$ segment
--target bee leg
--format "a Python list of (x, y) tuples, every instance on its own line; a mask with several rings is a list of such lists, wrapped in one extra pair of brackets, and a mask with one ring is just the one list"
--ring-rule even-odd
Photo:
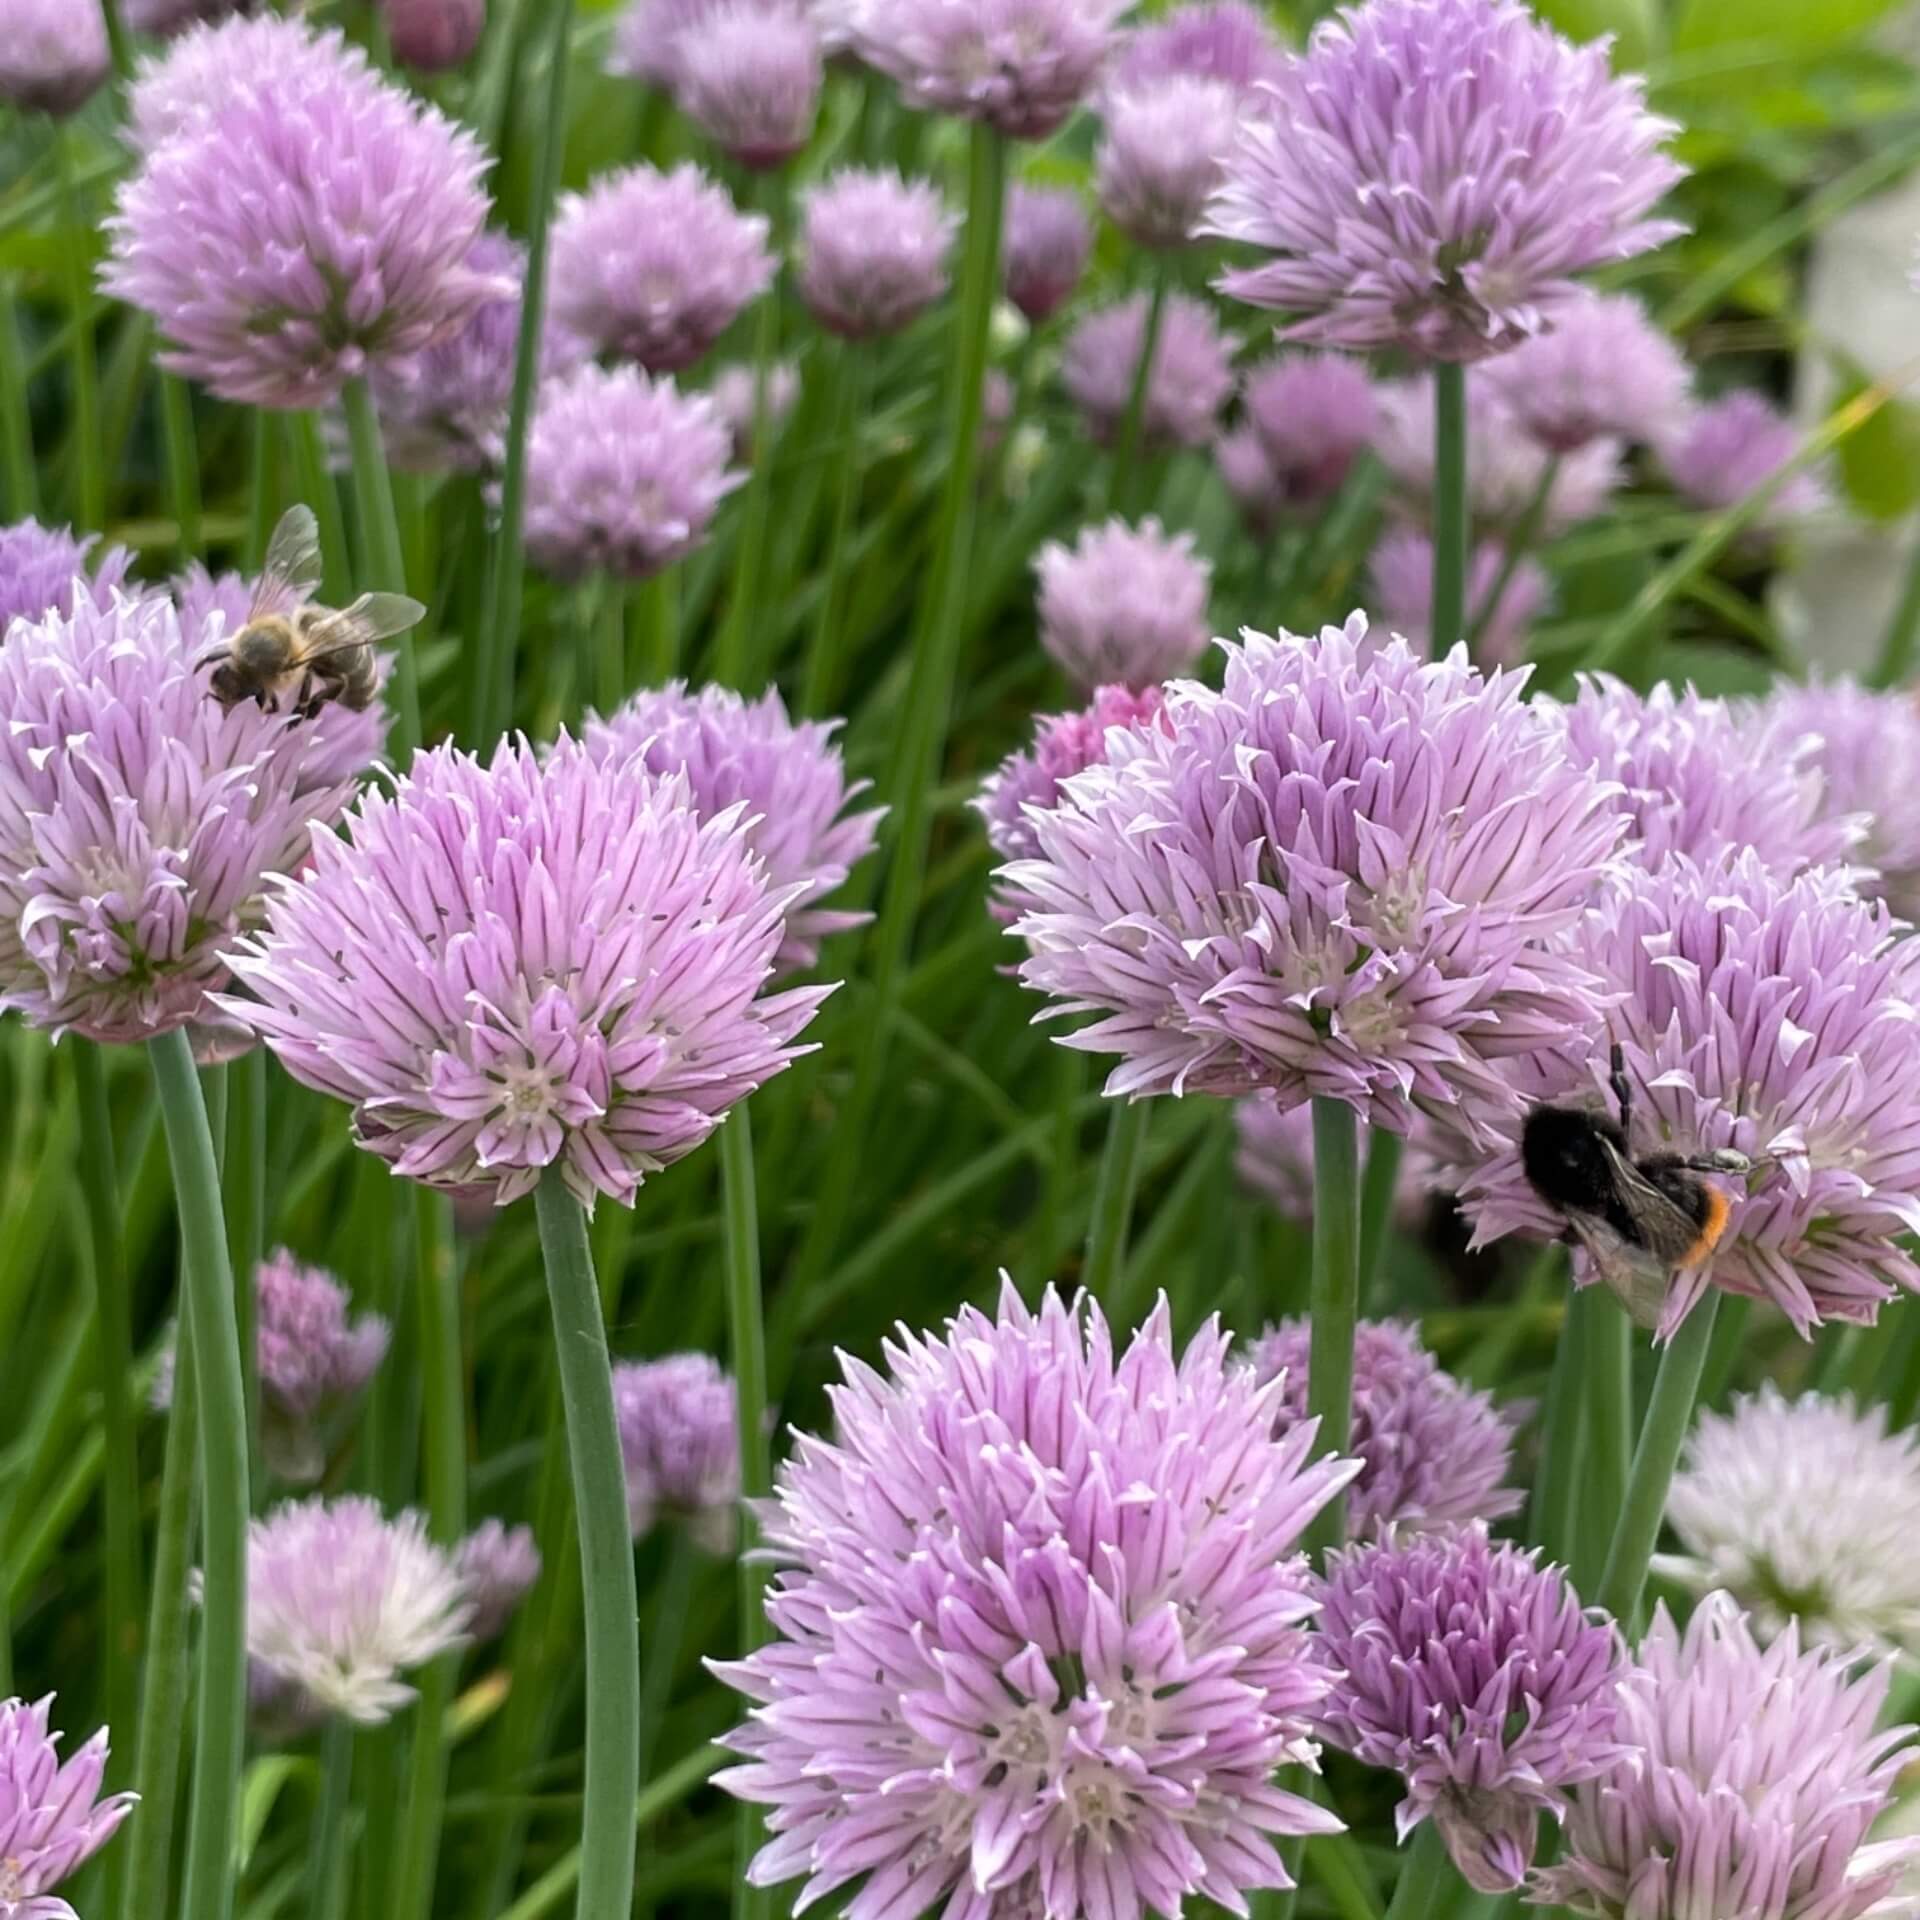
[(1617, 1103), (1622, 1132), (1631, 1140), (1632, 1090), (1624, 1065), (1624, 1052), (1621, 1043), (1616, 1042), (1611, 1046), (1609, 1083)]

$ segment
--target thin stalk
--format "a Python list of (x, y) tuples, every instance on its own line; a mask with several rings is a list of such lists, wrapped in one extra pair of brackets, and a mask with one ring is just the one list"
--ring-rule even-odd
[(1373, 1302), (1378, 1289), (1379, 1269), (1391, 1222), (1405, 1145), (1404, 1137), (1374, 1126), (1369, 1131), (1360, 1202), (1359, 1257), (1359, 1296), (1363, 1303)]
[(208, 1116), (186, 1031), (177, 1027), (147, 1042), (171, 1161), (182, 1239), (186, 1330), (195, 1354), (202, 1505), (202, 1587), (195, 1753), (181, 1912), (195, 1920), (227, 1920), (233, 1892), (232, 1862), (246, 1695), (246, 1554), (249, 1494), (244, 1391), (219, 1183)]
[(1662, 1521), (1669, 1485), (1693, 1414), (1719, 1302), (1718, 1291), (1710, 1287), (1674, 1335), (1663, 1356), (1633, 1459), (1625, 1500), (1618, 1515), (1595, 1603), (1619, 1621), (1631, 1640), (1650, 1561)]
[(192, 1344), (182, 1328), (178, 1334), (160, 1493), (139, 1712), (135, 1727), (133, 1785), (140, 1798), (130, 1818), (125, 1889), (118, 1911), (121, 1920), (155, 1920), (169, 1911), (170, 1869), (188, 1687), (189, 1570), (192, 1563), (197, 1497), (194, 1442), (198, 1395)]
[(641, 640), (636, 686), (662, 687), (679, 673), (680, 639), (680, 574), (677, 566), (667, 568), (641, 584), (633, 598), (638, 611)]
[(1920, 643), (1920, 537), (1916, 537), (1910, 556), (1901, 594), (1887, 627), (1870, 684), (1882, 688), (1894, 688), (1905, 684), (1912, 676)]
[(722, 686), (743, 687), (751, 672), (750, 643), (757, 626), (772, 493), (775, 441), (768, 389), (779, 340), (779, 290), (777, 282), (760, 297), (755, 314), (753, 354), (754, 380), (751, 462), (725, 619), (715, 645), (711, 678)]
[[(1753, 1303), (1746, 1296), (1730, 1295), (1721, 1306), (1703, 1374), (1699, 1405), (1714, 1409), (1723, 1403), (1733, 1381)], [(1906, 1420), (1900, 1419), (1893, 1424), (1904, 1427)]]
[(1541, 1458), (1529, 1503), (1527, 1538), (1542, 1547), (1548, 1561), (1567, 1566), (1574, 1556), (1574, 1520), (1585, 1435), (1588, 1401), (1580, 1386), (1586, 1375), (1591, 1323), (1598, 1306), (1590, 1287), (1570, 1290), (1556, 1345), (1544, 1407)]
[(1151, 1108), (1150, 1100), (1113, 1100), (1094, 1193), (1082, 1276), (1083, 1284), (1097, 1300), (1108, 1301), (1124, 1267), (1134, 1200)]
[(337, 1715), (330, 1717), (321, 1736), (319, 1786), (310, 1829), (307, 1875), (309, 1920), (335, 1920), (347, 1883), (347, 1816), (349, 1811), (353, 1762), (353, 1724)]
[(267, 1056), (264, 1047), (256, 1047), (229, 1066), (222, 1187), (226, 1210), (229, 1257), (235, 1278), (235, 1307), (246, 1409), (250, 1484), (257, 1500), (265, 1482), (260, 1437), (256, 1274), (264, 1254), (266, 1201)]
[(250, 432), (249, 518), (243, 557), (243, 569), (250, 574), (259, 571), (272, 530), (275, 493), (273, 416), (265, 409), (255, 409)]
[[(394, 495), (377, 413), (369, 383), (364, 376), (348, 382), (343, 395), (368, 588), (404, 594), (407, 587), (405, 559)], [(397, 643), (394, 677), (397, 711), (393, 748), (396, 764), (403, 767), (423, 740), (417, 657), (412, 636), (402, 635)]]
[[(460, 1540), (466, 1520), (466, 1429), (459, 1276), (451, 1242), (448, 1199), (423, 1187), (413, 1192), (418, 1250), (414, 1286), (424, 1407), (423, 1440), (428, 1520), (433, 1539), (450, 1549)], [(446, 1717), (457, 1684), (458, 1653), (441, 1656), (424, 1674), (413, 1720), (408, 1778), (389, 1920), (426, 1920), (431, 1912), (444, 1809), (447, 1764)]]
[(1465, 636), (1470, 654), (1476, 654), (1522, 562), (1538, 540), (1561, 464), (1558, 454), (1545, 459), (1539, 478), (1520, 519), (1510, 528), (1503, 547), (1500, 565), (1479, 605), (1472, 610), (1472, 622)]
[(157, 397), (168, 482), (168, 499), (176, 520), (178, 552), (183, 563), (201, 559), (204, 549), (198, 450), (189, 388), (179, 377), (156, 370)]
[(1079, 1189), (1080, 1109), (1086, 1093), (1087, 1069), (1085, 1058), (1072, 1048), (1056, 1047), (1051, 1062), (1053, 1124), (1050, 1144), (1051, 1164), (1047, 1171), (1039, 1243), (1043, 1268), (1050, 1273), (1066, 1242), (1067, 1222)]
[(1420, 1827), (1410, 1849), (1403, 1849), (1404, 1858), (1385, 1920), (1430, 1920), (1439, 1912), (1444, 1898), (1460, 1886), (1435, 1819), (1428, 1818)]
[(1438, 659), (1463, 636), (1465, 613), (1465, 588), (1468, 575), (1470, 534), (1467, 493), (1467, 410), (1464, 366), (1445, 362), (1436, 365), (1434, 379), (1435, 429), (1435, 471), (1433, 491), (1433, 550), (1431, 607), (1432, 654)]
[(597, 621), (597, 644), (595, 650), (595, 703), (602, 716), (610, 716), (617, 710), (627, 691), (626, 660), (626, 610), (627, 594), (624, 582), (608, 575), (601, 582)]
[(5, 476), (5, 513), (14, 520), (37, 516), (39, 501), (32, 437), (28, 378), (19, 334), (16, 295), (10, 284), (0, 302), (0, 475)]
[(1583, 1388), (1587, 1403), (1585, 1452), (1574, 1512), (1571, 1571), (1576, 1590), (1589, 1591), (1603, 1572), (1614, 1519), (1622, 1510), (1632, 1465), (1634, 1404), (1633, 1322), (1604, 1287), (1590, 1286), (1582, 1291), (1591, 1300), (1586, 1373)]
[(80, 1129), (79, 1175), (85, 1200), (95, 1278), (104, 1455), (103, 1486), (105, 1549), (106, 1702), (108, 1724), (127, 1740), (136, 1722), (134, 1701), (141, 1626), (141, 1533), (136, 1412), (133, 1404), (131, 1303), (126, 1265), (114, 1138), (101, 1051), (92, 1041), (72, 1040)]
[(808, 652), (799, 711), (812, 718), (826, 714), (837, 696), (844, 663), (847, 591), (851, 573), (851, 539), (863, 475), (862, 428), (871, 396), (873, 355), (856, 346), (843, 346), (838, 353), (836, 405), (830, 443), (836, 450), (832, 508), (825, 570), (816, 621)]
[[(1308, 1371), (1308, 1413), (1319, 1421), (1315, 1456), (1345, 1453), (1350, 1427), (1354, 1337), (1358, 1310), (1360, 1215), (1357, 1122), (1351, 1106), (1319, 1096), (1312, 1101), (1314, 1157), (1314, 1215), (1310, 1278), (1310, 1341)], [(1346, 1535), (1346, 1502), (1344, 1494), (1325, 1506), (1308, 1528), (1309, 1550), (1341, 1545)]]
[(1152, 372), (1159, 345), (1171, 276), (1164, 259), (1156, 262), (1138, 358), (1135, 363), (1126, 408), (1122, 416), (1107, 477), (1106, 511), (1126, 513), (1133, 501), (1133, 473), (1138, 455)]
[(643, 1670), (640, 1723), (640, 1771), (643, 1778), (649, 1773), (660, 1722), (669, 1703), (685, 1637), (686, 1614), (699, 1553), (683, 1525), (669, 1529), (666, 1566), (659, 1587), (653, 1618), (653, 1632), (646, 1650)]
[[(756, 1537), (752, 1503), (771, 1491), (770, 1449), (766, 1428), (767, 1376), (753, 1141), (748, 1109), (744, 1101), (730, 1113), (721, 1129), (721, 1180), (729, 1328), (736, 1387), (742, 1497), (738, 1559), (739, 1634), (741, 1654), (750, 1653), (766, 1639), (763, 1605), (764, 1570), (751, 1555)], [(771, 1911), (770, 1893), (748, 1884), (747, 1869), (763, 1835), (763, 1815), (744, 1801), (736, 1810), (736, 1854), (732, 1909), (735, 1920), (757, 1920)]]
[(90, 226), (82, 209), (75, 168), (74, 133), (64, 118), (56, 127), (54, 139), (62, 223), (66, 237), (58, 249), (69, 311), (69, 341), (72, 419), (68, 438), (73, 451), (72, 508), (76, 527), (94, 532), (104, 526), (105, 482), (99, 415), (99, 395), (92, 294), (87, 278), (82, 236)]
[(490, 617), (483, 623), (475, 683), (473, 729), (476, 740), (488, 743), (509, 725), (514, 703), (514, 678), (524, 578), (524, 512), (527, 434), (537, 381), (545, 308), (549, 225), (565, 146), (573, 0), (551, 0), (548, 89), (540, 125), (540, 143), (528, 219), (520, 328), (501, 486), (499, 522), (495, 540)]
[(348, 598), (352, 569), (347, 549), (338, 492), (326, 462), (318, 421), (310, 411), (286, 415), (288, 442), (293, 457), (296, 494), (313, 511), (318, 522), (323, 560), (322, 597), (341, 602)]
[(619, 1920), (630, 1911), (636, 1847), (632, 1811), (638, 1788), (639, 1657), (636, 1586), (625, 1482), (604, 1324), (583, 1211), (555, 1165), (547, 1167), (536, 1190), (536, 1207), (559, 1364), (579, 1539), (585, 1623), (586, 1693), (585, 1783), (578, 1920)]

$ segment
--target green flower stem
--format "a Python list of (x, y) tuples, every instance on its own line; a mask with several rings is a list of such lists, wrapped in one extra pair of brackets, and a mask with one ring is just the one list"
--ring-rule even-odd
[(353, 1724), (337, 1715), (329, 1718), (321, 1736), (318, 1791), (311, 1823), (307, 1871), (309, 1920), (335, 1920), (349, 1879), (346, 1856), (348, 1850), (347, 1819), (350, 1808), (353, 1761)]
[(31, 431), (29, 385), (18, 325), (17, 295), (9, 283), (0, 302), (0, 476), (5, 482), (5, 515), (15, 520), (37, 515), (39, 499)]
[(1155, 266), (1139, 354), (1134, 367), (1126, 408), (1121, 421), (1109, 467), (1105, 504), (1107, 513), (1129, 513), (1135, 500), (1135, 467), (1144, 470), (1140, 449), (1148, 392), (1161, 335), (1171, 276), (1164, 259)]
[(90, 532), (102, 528), (105, 516), (105, 473), (103, 464), (93, 303), (81, 237), (90, 224), (83, 209), (76, 177), (73, 129), (64, 119), (56, 127), (54, 139), (62, 223), (66, 234), (58, 249), (68, 308), (72, 420), (69, 437), (73, 461), (70, 489), (75, 526)]
[[(423, 1440), (428, 1519), (432, 1538), (449, 1549), (459, 1542), (466, 1525), (466, 1425), (459, 1275), (451, 1241), (450, 1204), (446, 1196), (421, 1186), (413, 1191), (417, 1253), (414, 1289), (424, 1407)], [(424, 1673), (414, 1714), (405, 1804), (388, 1920), (426, 1920), (431, 1912), (444, 1809), (447, 1764), (446, 1720), (457, 1682), (459, 1655), (451, 1652), (433, 1663)]]
[(1916, 538), (1910, 555), (1901, 593), (1884, 636), (1877, 664), (1869, 683), (1882, 689), (1903, 686), (1912, 676), (1920, 643), (1920, 538)]
[(1403, 1849), (1403, 1861), (1385, 1920), (1431, 1920), (1461, 1884), (1452, 1866), (1436, 1821), (1430, 1818), (1421, 1823), (1411, 1847)]
[[(721, 1181), (730, 1344), (735, 1377), (742, 1491), (738, 1569), (740, 1652), (751, 1653), (767, 1637), (763, 1607), (764, 1569), (750, 1556), (757, 1537), (751, 1504), (771, 1492), (770, 1446), (766, 1428), (767, 1370), (752, 1129), (747, 1106), (743, 1101), (730, 1112), (720, 1130)], [(772, 1910), (769, 1892), (749, 1885), (746, 1870), (763, 1837), (764, 1815), (744, 1801), (736, 1810), (736, 1851), (732, 1909), (734, 1920), (759, 1920)]]
[(1599, 1590), (1590, 1598), (1616, 1619), (1632, 1641), (1649, 1564), (1663, 1516), (1670, 1481), (1690, 1424), (1713, 1331), (1720, 1294), (1710, 1286), (1674, 1335), (1663, 1356), (1634, 1454), (1625, 1499), (1616, 1521)]
[(825, 1274), (867, 1160), (866, 1134), (885, 1071), (886, 1049), (922, 893), (937, 781), (951, 717), (952, 693), (965, 632), (966, 584), (972, 561), (982, 399), (998, 273), (1000, 229), (1005, 195), (1006, 147), (1003, 137), (980, 122), (970, 129), (969, 212), (956, 312), (957, 335), (948, 398), (948, 462), (886, 793), (893, 839), (883, 900), (870, 951), (872, 997), (847, 1100), (836, 1122), (835, 1141), (792, 1284), (798, 1293)]
[(1552, 455), (1543, 463), (1541, 474), (1521, 516), (1508, 532), (1498, 569), (1481, 603), (1472, 610), (1471, 624), (1465, 636), (1470, 654), (1476, 654), (1523, 560), (1538, 542), (1561, 463), (1559, 455)]
[[(1310, 1342), (1308, 1372), (1308, 1413), (1319, 1421), (1315, 1457), (1345, 1452), (1350, 1428), (1354, 1338), (1358, 1307), (1360, 1221), (1360, 1185), (1355, 1114), (1344, 1102), (1316, 1097), (1312, 1103), (1314, 1158), (1314, 1213), (1310, 1281)], [(1307, 1530), (1309, 1550), (1338, 1546), (1346, 1535), (1346, 1501), (1344, 1493), (1321, 1510)]]
[[(408, 583), (395, 499), (375, 404), (365, 376), (349, 381), (343, 395), (367, 576), (363, 586), (377, 591), (405, 593)], [(413, 636), (400, 636), (396, 647), (394, 679), (397, 713), (391, 750), (396, 765), (403, 768), (423, 739), (417, 656)]]
[(1584, 1386), (1587, 1404), (1584, 1457), (1573, 1516), (1571, 1573), (1576, 1588), (1583, 1593), (1592, 1589), (1604, 1570), (1614, 1519), (1622, 1511), (1632, 1466), (1634, 1402), (1633, 1322), (1606, 1288), (1596, 1285), (1581, 1290), (1582, 1299), (1589, 1302)]
[(567, 1188), (558, 1164), (548, 1166), (536, 1190), (536, 1205), (559, 1363), (579, 1539), (585, 1621), (586, 1693), (585, 1789), (578, 1920), (621, 1920), (631, 1909), (635, 1844), (632, 1809), (638, 1790), (639, 1659), (636, 1585), (625, 1481), (602, 1312), (582, 1208)]
[(121, 13), (120, 0), (101, 0), (101, 9), (107, 35), (116, 87), (123, 86), (131, 71), (132, 59), (132, 47)]
[(338, 492), (326, 463), (318, 421), (310, 411), (286, 415), (297, 495), (314, 513), (318, 522), (323, 558), (322, 598), (341, 602), (351, 597), (349, 589), (353, 574), (347, 548)]
[(779, 339), (779, 287), (777, 282), (761, 295), (755, 310), (753, 345), (754, 390), (750, 465), (726, 614), (715, 647), (710, 678), (718, 684), (754, 692), (746, 683), (755, 676), (753, 658), (766, 551), (774, 472), (776, 438), (769, 400), (769, 385)]
[(108, 1724), (127, 1742), (136, 1723), (135, 1696), (142, 1617), (140, 1488), (133, 1383), (132, 1319), (114, 1138), (102, 1052), (93, 1042), (70, 1040), (78, 1095), (80, 1142), (78, 1170), (85, 1200), (94, 1269), (104, 1449), (103, 1486), (105, 1547), (106, 1703)]
[(156, 371), (156, 384), (170, 504), (176, 521), (178, 551), (183, 564), (202, 558), (204, 547), (198, 449), (189, 387), (175, 375)]
[(1151, 1109), (1151, 1100), (1111, 1099), (1107, 1133), (1095, 1187), (1082, 1278), (1087, 1290), (1103, 1303), (1109, 1300), (1124, 1268), (1135, 1194)]
[(257, 1501), (265, 1484), (260, 1442), (260, 1402), (258, 1370), (256, 1273), (264, 1254), (266, 1199), (267, 1054), (258, 1046), (229, 1066), (225, 1145), (221, 1166), (230, 1264), (235, 1278), (235, 1307), (246, 1409), (250, 1483)]
[(1467, 489), (1467, 410), (1464, 366), (1442, 362), (1435, 367), (1435, 470), (1433, 500), (1433, 557), (1431, 607), (1432, 655), (1439, 659), (1464, 634), (1466, 581), (1468, 576), (1470, 534)]
[(473, 737), (488, 744), (510, 724), (514, 703), (514, 678), (524, 578), (524, 513), (527, 436), (537, 382), (545, 314), (549, 227), (564, 155), (573, 0), (550, 0), (548, 89), (540, 121), (539, 149), (527, 226), (520, 329), (502, 475), (499, 520), (495, 541), (490, 617), (483, 623), (474, 687)]
[(259, 572), (273, 524), (276, 474), (274, 456), (273, 416), (264, 409), (255, 409), (250, 430), (249, 467), (249, 517), (242, 557), (243, 570), (250, 574)]
[(1379, 1269), (1391, 1224), (1405, 1144), (1403, 1137), (1377, 1127), (1369, 1129), (1360, 1201), (1359, 1256), (1359, 1300), (1364, 1304), (1386, 1305), (1377, 1299)]
[(193, 1920), (227, 1920), (233, 1892), (232, 1865), (246, 1695), (246, 1545), (250, 1509), (244, 1390), (220, 1188), (207, 1112), (186, 1031), (177, 1027), (148, 1041), (173, 1173), (182, 1239), (186, 1331), (195, 1353), (202, 1508), (202, 1593), (195, 1748), (181, 1912)]
[(1086, 1094), (1087, 1068), (1086, 1058), (1074, 1049), (1055, 1047), (1051, 1061), (1052, 1097), (1051, 1164), (1047, 1170), (1038, 1238), (1039, 1256), (1044, 1270), (1050, 1272), (1066, 1245), (1069, 1219), (1079, 1191), (1080, 1110)]
[(638, 609), (641, 640), (637, 685), (651, 687), (663, 686), (678, 674), (680, 659), (680, 574), (677, 566), (670, 566), (642, 583), (634, 597)]
[(135, 1726), (133, 1785), (140, 1798), (129, 1821), (125, 1889), (118, 1910), (121, 1920), (153, 1920), (168, 1913), (171, 1854), (188, 1686), (189, 1569), (192, 1563), (197, 1495), (194, 1442), (198, 1397), (192, 1343), (183, 1333), (178, 1337), (159, 1500), (139, 1711)]
[(847, 592), (851, 575), (851, 543), (863, 475), (862, 433), (871, 397), (874, 355), (857, 345), (843, 345), (837, 355), (835, 409), (829, 444), (835, 449), (831, 516), (826, 561), (815, 626), (808, 651), (799, 711), (810, 718), (826, 715), (838, 694), (846, 641)]
[(594, 702), (602, 716), (612, 716), (627, 693), (626, 650), (626, 622), (627, 588), (623, 581), (608, 575), (600, 583), (595, 654)]
[[(1741, 1352), (1753, 1302), (1745, 1296), (1729, 1295), (1722, 1303), (1717, 1317), (1714, 1335), (1703, 1373), (1699, 1402), (1702, 1407), (1717, 1408), (1724, 1402), (1731, 1386)], [(1898, 1418), (1892, 1423), (1897, 1427), (1907, 1425), (1906, 1418)], [(1890, 1342), (1886, 1357), (1891, 1359), (1894, 1349)]]
[(1569, 1289), (1544, 1403), (1541, 1458), (1529, 1503), (1527, 1537), (1542, 1548), (1548, 1561), (1567, 1566), (1574, 1558), (1574, 1522), (1585, 1439), (1588, 1400), (1581, 1387), (1587, 1372), (1591, 1323), (1598, 1306), (1592, 1288)]
[(643, 1670), (640, 1725), (640, 1771), (643, 1779), (649, 1773), (660, 1722), (671, 1699), (672, 1687), (684, 1644), (686, 1617), (699, 1553), (683, 1524), (667, 1528), (666, 1565), (657, 1588), (651, 1638), (648, 1642)]

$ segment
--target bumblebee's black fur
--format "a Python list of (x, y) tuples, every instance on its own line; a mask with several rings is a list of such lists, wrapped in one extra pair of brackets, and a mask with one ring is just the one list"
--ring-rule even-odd
[(1663, 1260), (1676, 1261), (1687, 1251), (1678, 1234), (1624, 1194), (1609, 1147), (1676, 1208), (1690, 1228), (1689, 1243), (1707, 1228), (1713, 1216), (1714, 1196), (1688, 1167), (1684, 1156), (1666, 1153), (1634, 1158), (1624, 1127), (1605, 1115), (1579, 1109), (1544, 1105), (1533, 1108), (1524, 1124), (1521, 1146), (1523, 1171), (1532, 1186), (1556, 1209), (1600, 1218), (1623, 1241)]

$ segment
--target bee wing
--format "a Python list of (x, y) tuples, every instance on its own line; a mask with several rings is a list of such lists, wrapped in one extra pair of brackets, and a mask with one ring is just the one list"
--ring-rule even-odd
[(1647, 1252), (1626, 1242), (1600, 1218), (1580, 1212), (1567, 1214), (1576, 1237), (1600, 1277), (1621, 1302), (1636, 1325), (1651, 1330), (1659, 1326), (1672, 1278), (1668, 1270)]
[(423, 621), (427, 610), (423, 604), (407, 596), (393, 593), (368, 593), (327, 619), (317, 645), (310, 652), (332, 652), (356, 645), (370, 644), (405, 632)]
[(1670, 1268), (1678, 1265), (1685, 1253), (1700, 1237), (1699, 1223), (1640, 1173), (1638, 1169), (1609, 1142), (1603, 1142), (1620, 1198), (1654, 1260), (1664, 1260)]
[(324, 577), (317, 520), (308, 506), (294, 505), (282, 516), (269, 542), (262, 571), (255, 588), (252, 610), (254, 616), (286, 609), (310, 599)]

